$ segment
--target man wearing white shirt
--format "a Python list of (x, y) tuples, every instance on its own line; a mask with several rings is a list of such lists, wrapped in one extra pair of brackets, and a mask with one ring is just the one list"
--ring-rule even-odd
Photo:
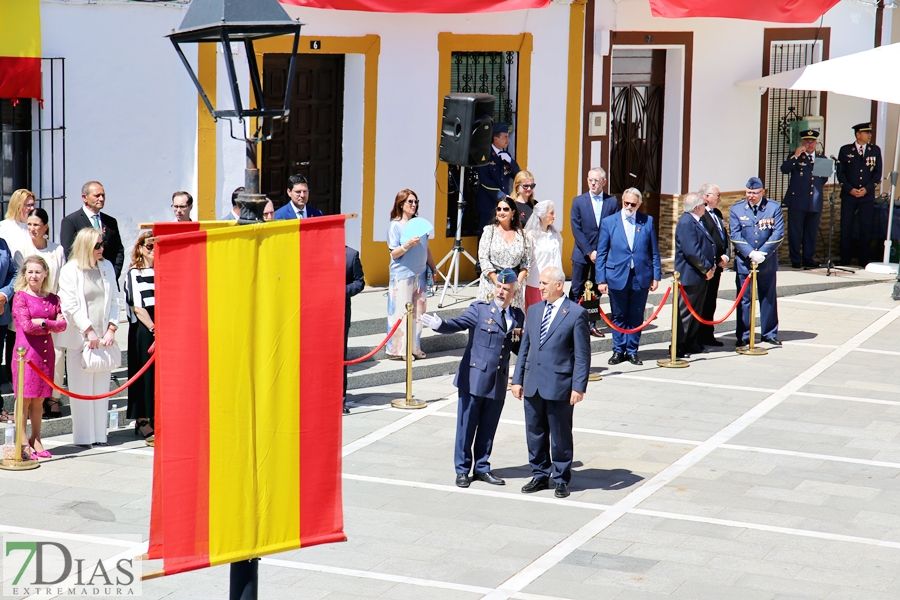
[(124, 262), (124, 251), (116, 219), (102, 211), (105, 205), (105, 190), (102, 184), (96, 181), (90, 181), (82, 186), (82, 195), (83, 207), (66, 216), (61, 222), (60, 235), (61, 243), (68, 257), (77, 234), (82, 229), (92, 227), (101, 231), (104, 236), (105, 245), (103, 254), (104, 258), (113, 264), (116, 278), (118, 281)]
[(837, 174), (841, 185), (841, 264), (848, 265), (852, 257), (853, 228), (854, 220), (858, 214), (859, 228), (859, 246), (858, 257), (860, 266), (864, 267), (869, 259), (871, 248), (872, 225), (874, 213), (875, 189), (881, 180), (883, 167), (881, 151), (879, 147), (871, 143), (873, 135), (872, 123), (866, 122), (853, 126), (856, 142), (841, 147), (838, 157), (840, 167)]
[[(706, 294), (700, 314), (707, 321), (713, 320), (717, 302), (717, 297), (722, 271), (730, 259), (729, 254), (729, 239), (722, 214), (718, 207), (720, 200), (720, 189), (714, 184), (708, 183), (702, 185), (698, 193), (707, 204), (706, 211), (701, 217), (700, 221), (713, 238), (716, 250), (716, 270), (712, 278), (708, 281)], [(698, 334), (698, 344), (702, 346), (724, 346), (724, 343), (715, 338), (713, 326), (700, 323)]]
[(308, 205), (309, 197), (309, 188), (307, 179), (301, 175), (297, 174), (289, 177), (288, 181), (287, 194), (289, 198), (289, 202), (274, 212), (274, 220), (302, 219), (322, 216), (322, 212), (316, 208)]

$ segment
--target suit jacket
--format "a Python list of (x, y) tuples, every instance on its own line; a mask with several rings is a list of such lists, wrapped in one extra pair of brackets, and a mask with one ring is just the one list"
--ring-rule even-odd
[[(571, 260), (578, 263), (586, 264), (590, 262), (589, 256), (597, 247), (600, 229), (597, 224), (590, 192), (577, 196), (573, 201), (570, 216), (570, 222), (575, 240)], [(618, 211), (618, 200), (602, 191), (603, 205), (601, 216), (601, 221)]]
[(454, 381), (455, 386), (471, 395), (490, 398), (499, 401), (505, 397), (509, 372), (510, 353), (519, 351), (519, 342), (512, 341), (512, 329), (522, 326), (525, 319), (521, 309), (510, 306), (513, 321), (508, 334), (501, 331), (499, 309), (494, 302), (475, 301), (459, 317), (443, 321), (437, 331), (442, 334), (450, 334), (465, 330), (469, 331), (468, 342)]
[(488, 212), (493, 213), (497, 201), (508, 196), (511, 191), (511, 185), (514, 178), (521, 169), (514, 159), (508, 164), (495, 152), (492, 145), (489, 164), (476, 168), (479, 183), (476, 201), (476, 210), (481, 213)]
[(729, 244), (730, 242), (725, 224), (724, 219), (720, 210), (717, 207), (714, 211), (722, 227), (721, 231), (708, 211), (703, 214), (700, 221), (710, 234), (715, 245), (716, 258), (729, 254)]
[(7, 243), (4, 239), (0, 238), (0, 293), (6, 296), (7, 301), (0, 316), (0, 326), (4, 326), (9, 325), (12, 321), (12, 305), (14, 294), (14, 284), (18, 271), (16, 263), (14, 260)]
[[(785, 160), (780, 169), (783, 174), (790, 175), (789, 185), (783, 197), (783, 204), (787, 207), (810, 212), (821, 212), (823, 207), (823, 191), (824, 185), (827, 181), (827, 177), (821, 177), (813, 176), (813, 163), (805, 153), (799, 158), (792, 154)], [(817, 154), (816, 158), (826, 159), (825, 155)]]
[(689, 286), (702, 284), (707, 281), (706, 274), (716, 263), (716, 248), (712, 237), (705, 227), (689, 213), (683, 213), (677, 222), (675, 236), (675, 270), (679, 272), (681, 284)]
[(758, 268), (758, 274), (774, 273), (778, 268), (777, 250), (784, 238), (784, 222), (781, 204), (764, 197), (760, 202), (755, 215), (747, 199), (731, 207), (730, 218), (731, 238), (735, 252), (735, 266), (738, 273), (745, 275), (750, 273), (749, 253), (755, 249), (767, 253), (767, 258)]
[[(58, 296), (60, 297), (61, 307), (67, 322), (67, 328), (56, 336), (56, 344), (64, 348), (82, 350), (86, 338), (84, 332), (91, 324), (84, 292), (84, 270), (80, 269), (76, 260), (71, 260), (60, 271)], [(104, 294), (104, 314), (108, 323), (118, 325), (120, 305), (120, 294), (109, 261), (103, 260), (98, 265), (103, 278)], [(101, 339), (105, 331), (94, 331)]]
[(660, 281), (661, 277), (661, 262), (652, 217), (641, 212), (635, 213), (635, 229), (633, 246), (629, 246), (627, 236), (620, 211), (611, 218), (602, 220), (595, 263), (597, 283), (606, 282), (612, 290), (623, 290), (627, 283), (633, 260), (635, 277), (639, 286), (644, 289), (649, 289), (652, 280)]
[[(106, 238), (106, 246), (103, 253), (104, 258), (114, 265), (116, 281), (120, 277), (124, 262), (124, 249), (121, 239), (116, 219), (101, 211), (100, 216), (101, 226)], [(71, 249), (78, 232), (85, 228), (92, 228), (93, 224), (81, 208), (64, 217), (61, 223), (60, 238), (61, 244), (64, 248), (67, 260), (71, 253)]]
[(351, 319), (351, 297), (357, 295), (364, 289), (365, 285), (364, 275), (358, 251), (352, 248), (345, 246), (346, 264), (346, 270), (345, 281), (346, 285), (345, 304), (345, 327), (349, 328)]
[[(883, 163), (880, 148), (873, 144), (867, 144), (863, 156), (859, 155), (853, 143), (841, 147), (838, 157), (840, 167), (838, 171), (838, 179), (841, 184), (841, 200), (855, 201), (874, 200), (874, 188), (880, 182), (882, 177)], [(867, 195), (858, 199), (850, 195), (850, 190), (865, 187)]]
[(531, 397), (538, 395), (545, 400), (569, 402), (572, 391), (585, 392), (587, 384), (591, 357), (589, 328), (587, 311), (566, 297), (550, 325), (546, 341), (540, 345), (540, 329), (546, 302), (533, 303), (528, 312), (531, 316), (527, 318), (512, 383), (524, 386), (524, 396)]
[[(282, 220), (297, 219), (296, 213), (291, 205), (291, 201), (287, 201), (289, 202), (274, 212), (274, 220)], [(306, 206), (307, 219), (308, 218), (323, 216), (322, 211), (308, 204)]]

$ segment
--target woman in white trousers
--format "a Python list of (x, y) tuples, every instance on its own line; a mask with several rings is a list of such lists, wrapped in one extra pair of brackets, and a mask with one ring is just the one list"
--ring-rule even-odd
[[(67, 329), (58, 335), (57, 343), (67, 349), (66, 360), (69, 390), (82, 395), (97, 395), (109, 392), (110, 370), (88, 372), (83, 369), (82, 355), (84, 348), (107, 348), (114, 344), (120, 306), (119, 292), (112, 263), (103, 258), (105, 240), (100, 230), (87, 228), (79, 231), (73, 244), (68, 263), (60, 270), (59, 293), (62, 309), (68, 323)], [(94, 444), (107, 446), (108, 400), (79, 400), (71, 397), (71, 411), (73, 419), (73, 440), (76, 445), (89, 448)]]

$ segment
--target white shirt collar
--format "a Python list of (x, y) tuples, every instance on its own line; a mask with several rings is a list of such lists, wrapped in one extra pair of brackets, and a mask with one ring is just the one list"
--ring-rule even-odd
[(701, 218), (701, 216), (694, 213), (695, 212), (691, 212), (687, 214), (690, 214), (695, 220), (695, 221), (699, 222)]
[(304, 218), (306, 217), (306, 205), (304, 205), (303, 209), (299, 209), (293, 201), (290, 201), (291, 206), (298, 217), (299, 219), (299, 215), (303, 214)]
[[(95, 214), (96, 213), (91, 212), (87, 207), (83, 205), (82, 208), (83, 211), (93, 226), (93, 222), (94, 224), (93, 218)], [(96, 216), (100, 217), (99, 216), (99, 213), (97, 213)], [(102, 216), (100, 219), (102, 224)]]
[(866, 147), (866, 145), (864, 144), (855, 143), (855, 145), (858, 151), (864, 151)]
[(621, 210), (620, 212), (621, 214), (622, 222), (627, 224), (629, 218), (634, 219), (636, 224), (636, 212), (632, 217), (628, 217), (626, 214), (625, 210)]
[(503, 151), (492, 144), (492, 148), (494, 152), (494, 153), (499, 155), (499, 154)]
[(554, 307), (554, 314), (556, 313), (561, 306), (561, 305), (564, 301), (566, 297), (565, 295), (561, 295), (557, 300), (552, 303)]

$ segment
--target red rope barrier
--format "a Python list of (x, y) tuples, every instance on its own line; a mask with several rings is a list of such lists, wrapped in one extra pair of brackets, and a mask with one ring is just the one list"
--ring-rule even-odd
[(27, 363), (39, 377), (53, 389), (58, 392), (71, 398), (83, 400), (101, 400), (109, 398), (121, 392), (127, 388), (140, 378), (155, 361), (155, 355), (151, 355), (146, 364), (131, 378), (118, 388), (105, 394), (91, 396), (78, 394), (59, 387), (51, 380), (30, 360)]
[(671, 286), (665, 292), (664, 296), (652, 315), (643, 323), (638, 327), (631, 329), (627, 329), (621, 328), (612, 323), (603, 310), (602, 307), (598, 307), (600, 315), (603, 319), (610, 327), (619, 332), (625, 334), (631, 334), (636, 333), (647, 327), (652, 321), (656, 319), (659, 313), (666, 302), (671, 292)]
[(740, 302), (746, 290), (751, 279), (748, 275), (733, 305), (725, 315), (719, 320), (708, 321), (699, 316), (690, 303), (682, 287), (681, 290), (681, 295), (684, 302), (690, 313), (702, 324), (712, 326), (717, 325), (725, 321), (734, 311)]
[(360, 363), (372, 357), (383, 348), (396, 331), (401, 323), (404, 322), (402, 318), (398, 320), (382, 342), (373, 350), (365, 355), (356, 359), (344, 361), (343, 364), (348, 365)]

